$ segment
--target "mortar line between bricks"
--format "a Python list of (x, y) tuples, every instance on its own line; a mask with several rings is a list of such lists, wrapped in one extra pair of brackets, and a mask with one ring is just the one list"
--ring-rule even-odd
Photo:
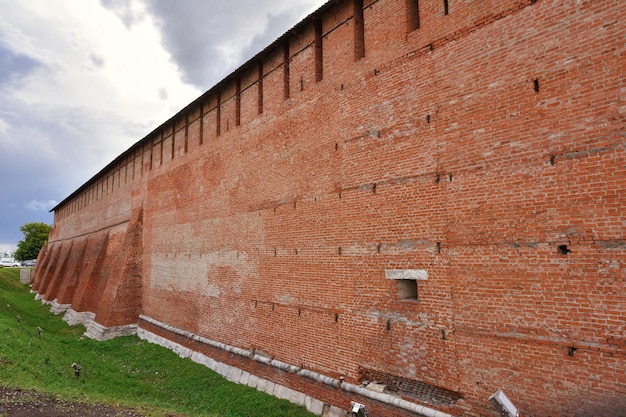
[(511, 339), (526, 343), (534, 343), (539, 345), (543, 345), (565, 347), (573, 347), (577, 349), (605, 353), (621, 355), (626, 355), (626, 348), (613, 347), (608, 343), (603, 344), (598, 342), (580, 341), (569, 339), (559, 338), (558, 340), (540, 336), (536, 337), (526, 336), (517, 332), (514, 333), (492, 332), (482, 329), (458, 328), (456, 335), (488, 338), (505, 339)]
[(100, 232), (104, 230), (119, 226), (130, 222), (130, 219), (128, 219), (114, 224), (105, 226), (99, 229), (89, 232), (84, 233), (82, 234), (76, 235), (62, 239), (58, 239), (50, 241), (49, 243), (53, 243), (62, 242), (75, 239), (78, 238), (95, 234)]

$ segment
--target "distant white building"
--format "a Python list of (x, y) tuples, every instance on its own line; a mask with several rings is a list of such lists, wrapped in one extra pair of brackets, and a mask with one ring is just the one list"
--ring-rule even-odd
[(0, 265), (5, 266), (3, 267), (19, 266), (19, 262), (14, 259), (14, 252), (3, 252), (1, 253), (0, 254)]

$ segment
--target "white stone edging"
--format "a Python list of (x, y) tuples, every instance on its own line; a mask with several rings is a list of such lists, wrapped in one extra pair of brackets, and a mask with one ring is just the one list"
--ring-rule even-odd
[[(427, 417), (452, 417), (451, 415), (419, 404), (404, 400), (397, 396), (370, 390), (366, 388), (345, 382), (293, 365), (288, 364), (251, 351), (224, 344), (175, 327), (146, 316), (140, 315), (140, 319), (168, 331), (219, 349), (245, 357), (319, 382), (387, 404)], [(256, 389), (305, 407), (311, 412), (317, 415), (322, 415), (324, 403), (307, 395), (264, 379), (260, 378), (240, 369), (215, 360), (203, 354), (196, 352), (177, 343), (139, 327), (136, 332), (140, 338), (165, 347), (175, 352), (183, 358), (189, 358), (195, 362), (202, 364), (223, 376), (230, 381), (250, 386)], [(331, 407), (331, 416), (341, 416), (346, 414), (335, 407)]]
[(95, 313), (89, 312), (77, 312), (71, 309), (71, 304), (59, 304), (57, 299), (50, 301), (46, 301), (43, 294), (35, 293), (35, 300), (40, 300), (43, 304), (51, 307), (51, 312), (56, 315), (64, 313), (63, 320), (71, 326), (82, 324), (86, 327), (85, 336), (95, 340), (102, 341), (109, 340), (118, 337), (137, 334), (137, 324), (106, 327), (100, 324), (95, 321)]

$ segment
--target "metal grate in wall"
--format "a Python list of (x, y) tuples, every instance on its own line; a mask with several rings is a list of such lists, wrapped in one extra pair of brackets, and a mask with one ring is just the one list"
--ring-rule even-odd
[(413, 398), (425, 403), (431, 404), (437, 406), (454, 404), (461, 396), (459, 393), (420, 381), (412, 380), (405, 378), (370, 369), (360, 368), (359, 372), (361, 383), (365, 385), (369, 382), (374, 382), (377, 384), (385, 386), (385, 391), (407, 397)]

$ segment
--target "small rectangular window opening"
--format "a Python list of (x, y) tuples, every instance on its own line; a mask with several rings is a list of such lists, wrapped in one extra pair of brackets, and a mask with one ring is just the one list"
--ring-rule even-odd
[(408, 31), (411, 32), (420, 28), (419, 0), (407, 0), (408, 25)]
[(385, 269), (385, 277), (395, 281), (397, 292), (397, 296), (399, 300), (416, 301), (418, 300), (418, 289), (417, 282), (427, 280), (428, 278), (428, 271), (421, 269)]
[(418, 301), (418, 293), (417, 280), (413, 279), (400, 279), (396, 281), (398, 299), (406, 301)]
[(323, 37), (322, 30), (322, 23), (320, 19), (314, 20), (315, 38), (315, 68), (316, 82), (320, 82), (323, 78), (323, 52), (322, 45), (323, 47), (322, 38)]
[(354, 0), (353, 6), (354, 18), (354, 49), (355, 61), (357, 61), (365, 56), (365, 42), (364, 21), (363, 4), (363, 0)]

